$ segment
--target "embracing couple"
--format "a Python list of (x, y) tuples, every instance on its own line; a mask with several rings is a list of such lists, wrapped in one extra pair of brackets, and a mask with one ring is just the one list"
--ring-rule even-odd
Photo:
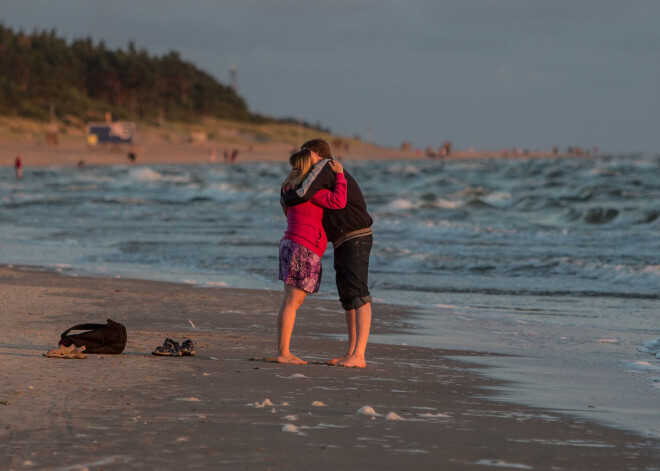
[(345, 312), (348, 335), (348, 352), (343, 356), (328, 360), (329, 364), (347, 367), (366, 367), (365, 354), (371, 323), (371, 298), (368, 288), (368, 273), (369, 257), (373, 241), (371, 227), (373, 221), (367, 211), (365, 200), (357, 183), (332, 156), (329, 144), (321, 139), (314, 139), (302, 144), (301, 150), (290, 156), (291, 171), (282, 185), (281, 204), (287, 219), (287, 229), (280, 244), (279, 257), (279, 279), (284, 282), (284, 296), (278, 315), (278, 348), (277, 361), (281, 363), (305, 364), (307, 362), (290, 353), (290, 342), (297, 311), (308, 293), (316, 293), (319, 289), (322, 274), (321, 259), (329, 240), (333, 245), (337, 288), (341, 304)]

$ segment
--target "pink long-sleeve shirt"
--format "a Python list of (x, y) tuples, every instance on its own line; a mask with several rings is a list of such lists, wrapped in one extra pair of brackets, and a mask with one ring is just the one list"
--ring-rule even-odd
[(341, 209), (345, 207), (347, 199), (346, 193), (347, 183), (343, 173), (337, 173), (335, 179), (335, 183), (332, 191), (325, 189), (319, 190), (309, 202), (304, 203), (286, 208), (287, 226), (283, 239), (288, 239), (298, 243), (308, 248), (321, 257), (327, 248), (327, 237), (322, 225), (323, 213), (323, 208), (332, 209)]

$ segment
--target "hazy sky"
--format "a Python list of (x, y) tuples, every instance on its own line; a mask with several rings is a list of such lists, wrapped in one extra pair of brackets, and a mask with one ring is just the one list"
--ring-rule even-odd
[(253, 111), (277, 117), (294, 117), (321, 123), (339, 134), (367, 136), (369, 128), (376, 143), (395, 146), (408, 139), (415, 147), (436, 146), (450, 139), (456, 148), (497, 149), (516, 146), (533, 149), (578, 145), (588, 148), (597, 145), (604, 151), (660, 151), (660, 0), (295, 0), (103, 0), (0, 0), (0, 21), (16, 30), (53, 29), (68, 39), (88, 36), (113, 48), (125, 48), (130, 40), (155, 55), (174, 50), (224, 83), (228, 83), (230, 66), (237, 65), (239, 91)]

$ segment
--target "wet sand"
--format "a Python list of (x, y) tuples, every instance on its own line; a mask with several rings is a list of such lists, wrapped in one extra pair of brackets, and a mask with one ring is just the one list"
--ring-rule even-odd
[[(660, 459), (660, 441), (543, 410), (485, 399), (500, 382), (478, 375), (474, 365), (451, 356), (485, 357), (490, 354), (370, 343), (365, 371), (325, 366), (322, 361), (342, 353), (346, 343), (336, 338), (343, 333), (343, 317), (337, 302), (310, 297), (299, 312), (291, 350), (311, 363), (304, 366), (283, 365), (266, 361), (275, 354), (275, 318), (281, 296), (279, 292), (193, 287), (185, 285), (121, 279), (69, 277), (37, 269), (0, 267), (0, 320), (5, 331), (0, 346), (0, 441), (1, 469), (104, 470), (175, 468), (180, 469), (334, 469), (352, 466), (358, 469), (526, 469), (601, 470), (656, 469)], [(55, 347), (60, 333), (76, 322), (102, 322), (108, 318), (124, 323), (128, 330), (128, 345), (122, 355), (90, 355), (84, 360), (47, 359), (41, 354)], [(395, 335), (405, 327), (408, 314), (396, 306), (375, 305), (373, 333)], [(162, 358), (150, 354), (167, 336), (179, 341), (190, 338), (198, 345), (196, 357)], [(357, 413), (368, 405), (378, 416)]]

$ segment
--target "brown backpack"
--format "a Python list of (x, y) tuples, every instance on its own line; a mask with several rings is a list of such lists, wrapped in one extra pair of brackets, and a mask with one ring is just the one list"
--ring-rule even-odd
[[(107, 324), (99, 324), (91, 323), (75, 325), (61, 334), (59, 345), (63, 345), (68, 346), (73, 344), (78, 347), (85, 346), (85, 353), (96, 354), (119, 354), (123, 352), (127, 341), (127, 335), (125, 326), (107, 318)], [(68, 334), (74, 330), (88, 330), (78, 334)]]

